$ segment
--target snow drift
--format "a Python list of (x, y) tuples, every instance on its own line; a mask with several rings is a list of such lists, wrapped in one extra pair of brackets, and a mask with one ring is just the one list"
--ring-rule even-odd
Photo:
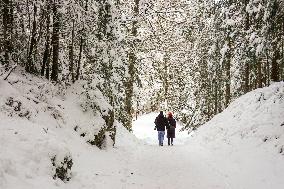
[(284, 82), (271, 84), (271, 86), (255, 90), (244, 95), (232, 102), (227, 109), (199, 128), (198, 130), (188, 142), (188, 145), (200, 145), (212, 152), (211, 164), (220, 174), (224, 176), (224, 182), (230, 183), (228, 188), (283, 188), (284, 182), (283, 178), (284, 166)]
[[(113, 150), (113, 144), (110, 137), (106, 137), (104, 141), (104, 151), (100, 150), (95, 146), (89, 143), (105, 124), (103, 117), (99, 113), (95, 114), (88, 106), (83, 95), (83, 81), (71, 86), (67, 86), (60, 84), (55, 85), (44, 79), (25, 73), (19, 68), (11, 75), (7, 81), (0, 80), (0, 186), (1, 189), (50, 188), (58, 187), (65, 188), (94, 188), (99, 182), (92, 178), (95, 172), (102, 169), (106, 170), (104, 161), (116, 156), (117, 152)], [(119, 123), (115, 122), (117, 129), (118, 136), (123, 139), (117, 139), (117, 145), (124, 149), (124, 145), (137, 142), (134, 137), (123, 128)], [(96, 95), (100, 97), (100, 103), (106, 108), (110, 108), (101, 94)], [(115, 162), (113, 159), (109, 165), (115, 167)], [(107, 154), (105, 150), (109, 151)]]
[(284, 145), (284, 82), (279, 83), (275, 83), (269, 87), (258, 89), (240, 97), (230, 104), (228, 108), (221, 113), (217, 115), (210, 121), (200, 128), (197, 134), (197, 140), (207, 145), (211, 145), (211, 147), (218, 148), (222, 145), (241, 148), (255, 147), (258, 148), (268, 148), (270, 153), (277, 155), (284, 155), (283, 147)]

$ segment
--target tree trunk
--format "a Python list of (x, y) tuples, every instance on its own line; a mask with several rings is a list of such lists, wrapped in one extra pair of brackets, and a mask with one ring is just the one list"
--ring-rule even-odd
[(267, 74), (268, 70), (267, 69), (266, 62), (262, 62), (264, 63), (263, 66), (263, 82), (264, 86), (267, 86), (267, 79), (268, 81)]
[(129, 130), (131, 130), (132, 126), (132, 109), (133, 103), (132, 105), (133, 91), (134, 84), (135, 70), (135, 66), (137, 59), (135, 52), (136, 47), (137, 27), (137, 20), (136, 20), (139, 13), (139, 0), (135, 0), (135, 4), (133, 12), (134, 16), (134, 19), (132, 23), (132, 27), (131, 34), (134, 40), (133, 40), (131, 44), (131, 48), (129, 53), (128, 70), (128, 77), (126, 83), (126, 95), (125, 100), (126, 105), (127, 119), (125, 125), (125, 127)]
[(76, 80), (79, 80), (80, 70), (81, 65), (81, 61), (83, 46), (83, 38), (81, 35), (80, 42), (80, 46), (79, 55), (77, 68), (76, 73)]
[(280, 53), (280, 49), (279, 45), (278, 45), (281, 39), (278, 37), (282, 34), (281, 33), (279, 29), (280, 25), (282, 25), (281, 18), (279, 21), (278, 16), (278, 15), (280, 12), (280, 2), (276, 0), (274, 0), (272, 4), (271, 17), (272, 22), (271, 25), (271, 32), (272, 32), (271, 36), (273, 37), (272, 42), (272, 48), (273, 53), (272, 54), (271, 71), (271, 80), (275, 82), (276, 82), (280, 81), (279, 72), (279, 65), (278, 61), (279, 61), (281, 57)]
[(166, 73), (162, 76), (164, 76), (163, 80), (164, 84), (164, 99), (165, 107), (164, 105), (165, 111), (168, 111), (168, 97), (169, 89), (168, 74), (168, 62), (167, 55), (166, 53), (164, 60), (164, 68), (163, 72)]
[[(82, 54), (84, 42), (84, 38), (83, 37), (85, 28), (84, 30), (85, 25), (84, 27), (83, 25), (83, 28), (81, 32), (80, 43), (79, 57), (77, 67), (76, 74), (76, 78), (74, 79), (79, 80), (80, 73), (81, 61)], [(89, 10), (88, 9), (88, 0), (86, 0), (85, 3), (86, 3), (85, 6), (85, 11)]]
[(13, 13), (13, 9), (12, 0), (3, 0), (3, 5), (4, 3), (3, 10), (3, 14), (2, 12), (3, 20), (3, 28), (4, 46), (4, 66), (7, 71), (10, 63), (10, 58), (12, 51), (13, 47), (12, 46), (12, 33)]
[(284, 19), (282, 25), (282, 29), (281, 44), (281, 59), (280, 74), (280, 80), (283, 81), (284, 81), (284, 43), (283, 45), (284, 41), (283, 42), (284, 38), (283, 40), (284, 32)]
[(266, 85), (269, 86), (270, 84), (270, 68), (269, 57), (269, 53), (267, 49), (266, 52), (266, 63), (267, 77), (267, 81)]
[[(29, 7), (30, 1), (28, 0), (26, 2), (26, 9), (28, 20), (28, 30), (31, 31), (31, 16)], [(29, 55), (29, 48), (27, 48), (27, 58)], [(29, 34), (28, 42), (30, 42), (30, 36)]]
[(28, 56), (26, 67), (26, 71), (30, 73), (34, 73), (35, 71), (35, 67), (33, 58), (33, 54), (36, 41), (36, 29), (37, 25), (36, 21), (37, 7), (35, 2), (34, 4), (34, 16), (33, 20), (32, 33), (30, 45)]
[[(47, 8), (47, 13), (46, 17), (47, 15), (46, 26), (46, 36), (45, 49), (44, 53), (42, 66), (41, 69), (41, 75), (44, 76), (44, 73), (46, 69), (46, 75), (47, 73), (46, 67), (48, 59), (50, 59), (49, 54), (50, 56), (50, 28), (49, 30), (50, 24), (50, 2), (46, 2), (48, 3)], [(46, 77), (49, 78), (49, 77), (50, 76)]]
[(278, 47), (277, 49), (277, 45), (274, 49), (272, 61), (271, 68), (271, 80), (275, 82), (279, 82), (280, 81), (279, 74), (279, 67), (278, 60), (280, 60), (280, 53)]
[(59, 24), (60, 18), (58, 10), (58, 2), (54, 1), (53, 8), (53, 29), (52, 40), (53, 52), (52, 69), (51, 76), (51, 80), (56, 81), (58, 80), (58, 71), (59, 53)]
[(231, 65), (231, 40), (229, 36), (229, 33), (227, 37), (228, 47), (228, 51), (226, 55), (225, 72), (226, 79), (225, 82), (226, 80), (225, 87), (225, 106), (226, 108), (229, 104), (231, 99), (231, 89), (230, 91), (231, 83), (230, 85), (231, 81), (231, 71), (230, 73)]
[[(44, 32), (43, 30), (44, 22), (46, 18), (46, 10), (45, 10), (41, 7), (44, 5), (40, 5), (40, 16), (38, 20), (40, 21), (38, 21), (39, 29), (38, 34), (35, 42), (34, 53), (34, 61), (35, 63), (39, 62), (38, 58), (40, 58), (38, 55), (37, 57), (38, 53), (38, 46), (42, 45), (41, 44), (39, 45), (40, 42), (43, 34)], [(35, 71), (38, 72), (37, 67), (35, 67)]]
[(127, 81), (125, 87), (126, 87), (125, 91), (126, 93), (125, 102), (127, 115), (127, 119), (125, 125), (125, 127), (129, 130), (131, 130), (132, 126), (132, 100), (133, 94), (134, 78), (135, 70), (136, 56), (133, 51), (129, 53), (129, 58), (128, 63), (129, 63), (128, 67), (128, 71), (129, 77), (128, 75)]
[(262, 65), (261, 60), (260, 62), (258, 58), (257, 65), (257, 86), (258, 88), (262, 88), (263, 87), (262, 84)]
[(49, 81), (50, 77), (50, 63), (52, 51), (52, 46), (49, 51), (49, 53), (47, 57), (46, 66), (46, 79), (48, 79)]
[(249, 79), (250, 71), (250, 67), (248, 62), (246, 62), (245, 65), (245, 79), (244, 84), (245, 82), (244, 87), (244, 92), (246, 93), (250, 91), (250, 87), (249, 86), (250, 84)]
[(69, 46), (69, 58), (70, 62), (69, 71), (71, 75), (71, 79), (73, 83), (75, 82), (74, 71), (74, 29), (75, 31), (74, 24), (75, 20), (73, 18), (72, 23), (72, 35), (71, 44)]
[[(244, 80), (244, 93), (246, 93), (250, 91), (250, 86), (249, 88), (250, 82), (250, 66), (248, 61), (247, 59), (245, 63)], [(248, 31), (250, 26), (250, 17), (249, 13), (245, 10), (246, 18), (245, 27), (245, 31)], [(249, 57), (250, 55), (249, 50), (250, 49), (246, 48), (246, 56)], [(245, 1), (245, 8), (249, 2), (246, 0)], [(248, 40), (245, 41), (248, 42)]]
[[(216, 115), (218, 112), (218, 88), (217, 79), (213, 79), (214, 93), (214, 114)], [(216, 74), (217, 76), (217, 72), (216, 70)]]

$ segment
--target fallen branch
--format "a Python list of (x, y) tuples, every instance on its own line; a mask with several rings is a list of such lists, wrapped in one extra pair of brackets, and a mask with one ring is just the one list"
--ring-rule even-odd
[(7, 80), (10, 75), (12, 72), (17, 66), (17, 64), (13, 66), (6, 72), (6, 76), (3, 76), (3, 79), (6, 80)]

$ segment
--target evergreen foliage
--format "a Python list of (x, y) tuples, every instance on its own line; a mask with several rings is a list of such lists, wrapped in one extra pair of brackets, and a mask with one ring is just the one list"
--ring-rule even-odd
[[(282, 0), (244, 0), (240, 1), (224, 0), (186, 0), (130, 0), (45, 0), (39, 1), (1, 0), (0, 4), (1, 12), (0, 26), (1, 31), (0, 46), (1, 76), (16, 65), (24, 66), (27, 72), (45, 77), (55, 83), (62, 83), (71, 84), (79, 80), (86, 81), (84, 95), (92, 91), (100, 91), (109, 105), (106, 109), (90, 103), (95, 115), (102, 114), (106, 123), (104, 131), (110, 132), (115, 136), (114, 120), (121, 121), (127, 129), (131, 130), (132, 118), (142, 112), (148, 112), (158, 110), (173, 111), (176, 118), (185, 123), (185, 129), (195, 128), (204, 123), (223, 110), (237, 97), (259, 87), (263, 87), (284, 79), (284, 4)], [(86, 96), (88, 102), (95, 100)]]

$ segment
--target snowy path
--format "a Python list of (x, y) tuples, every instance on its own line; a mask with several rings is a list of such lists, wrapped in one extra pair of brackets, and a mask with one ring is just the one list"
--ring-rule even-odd
[(134, 124), (133, 130), (136, 137), (143, 141), (140, 146), (136, 144), (125, 151), (121, 158), (121, 165), (124, 171), (119, 188), (126, 189), (206, 189), (244, 189), (251, 188), (253, 189), (282, 188), (284, 181), (278, 176), (283, 175), (280, 162), (282, 157), (278, 155), (275, 160), (279, 163), (275, 164), (271, 161), (274, 158), (272, 154), (265, 154), (257, 149), (251, 150), (251, 148), (236, 149), (226, 144), (229, 140), (219, 142), (217, 146), (208, 146), (203, 142), (199, 140), (193, 141), (191, 137), (185, 133), (178, 132), (173, 146), (167, 146), (159, 147), (157, 139), (157, 131), (153, 130), (156, 114), (149, 114), (140, 117)]
[(185, 133), (177, 133), (177, 139), (174, 146), (167, 146), (159, 147), (157, 144), (157, 131), (153, 131), (153, 121), (155, 118), (156, 114), (149, 114), (139, 118), (134, 124), (134, 134), (148, 144), (137, 146), (135, 150), (127, 157), (128, 161), (126, 169), (129, 173), (129, 176), (125, 177), (124, 183), (122, 188), (158, 188), (165, 189), (169, 188), (173, 189), (194, 188), (199, 189), (206, 188), (210, 189), (219, 188), (230, 188), (226, 183), (224, 175), (220, 174), (208, 160), (211, 157), (208, 151), (199, 146), (189, 146), (184, 144), (189, 136)]
[(209, 165), (207, 159), (209, 155), (200, 149), (194, 148), (190, 149), (180, 146), (168, 147), (166, 146), (157, 150), (158, 146), (149, 146), (147, 147), (142, 147), (132, 154), (127, 165), (127, 170), (134, 174), (125, 178), (125, 183), (123, 188), (137, 188), (174, 189), (186, 189), (191, 188), (202, 189), (229, 188), (224, 180), (224, 177)]

